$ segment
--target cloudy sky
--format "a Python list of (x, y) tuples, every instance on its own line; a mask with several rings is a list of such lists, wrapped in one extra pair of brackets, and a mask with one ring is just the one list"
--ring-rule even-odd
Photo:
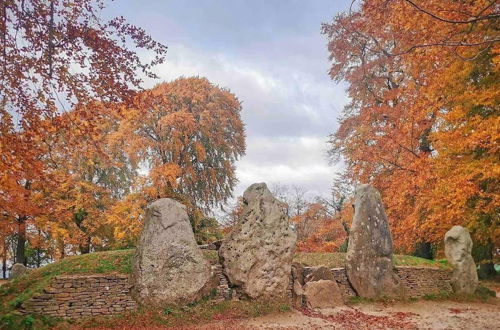
[[(143, 27), (151, 36), (169, 47), (166, 63), (156, 68), (161, 80), (169, 81), (178, 77), (195, 75), (204, 76), (214, 83), (230, 89), (243, 103), (242, 118), (246, 125), (247, 143), (247, 153), (237, 164), (237, 174), (240, 182), (234, 194), (240, 195), (249, 184), (256, 182), (277, 183), (302, 186), (312, 194), (327, 194), (337, 168), (328, 164), (326, 156), (326, 137), (336, 129), (338, 116), (347, 99), (344, 84), (337, 85), (326, 75), (329, 67), (325, 37), (320, 34), (321, 23), (331, 21), (335, 14), (349, 8), (350, 0), (316, 0), (312, 1), (296, 0), (204, 0), (178, 1), (154, 0), (142, 1), (122, 0), (108, 3), (104, 16), (124, 16), (130, 23)], [(159, 81), (147, 81), (144, 87), (151, 87)]]

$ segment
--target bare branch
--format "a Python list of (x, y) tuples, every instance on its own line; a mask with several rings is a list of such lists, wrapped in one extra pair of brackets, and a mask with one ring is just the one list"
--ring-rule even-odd
[[(455, 42), (448, 43), (446, 42), (441, 42), (426, 44), (415, 45), (402, 52), (396, 53), (389, 53), (391, 57), (392, 56), (398, 56), (403, 55), (409, 53), (414, 50), (419, 48), (432, 47), (437, 47), (441, 46), (448, 47), (472, 47), (484, 45), (488, 45), (488, 47), (494, 44), (495, 43), (500, 42), (500, 38), (496, 39), (490, 39), (480, 42), (475, 43)], [(384, 51), (385, 55), (386, 51)]]
[[(422, 12), (438, 20), (446, 23), (455, 24), (468, 24), (479, 21), (484, 20), (494, 19), (500, 17), (500, 13), (494, 13), (490, 15), (480, 16), (479, 17), (475, 16), (470, 18), (466, 20), (452, 20), (441, 17), (431, 12), (424, 9), (411, 0), (403, 0), (406, 2), (421, 12)], [(496, 3), (496, 0), (494, 0), (485, 8), (480, 11), (481, 14), (483, 12), (490, 7), (495, 3)]]

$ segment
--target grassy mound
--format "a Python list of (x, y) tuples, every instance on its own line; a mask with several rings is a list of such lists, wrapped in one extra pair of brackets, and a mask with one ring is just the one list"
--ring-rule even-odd
[[(120, 250), (100, 252), (68, 257), (62, 260), (37, 269), (32, 270), (26, 275), (6, 283), (0, 286), (0, 316), (4, 313), (9, 312), (20, 306), (23, 302), (31, 297), (36, 293), (41, 292), (50, 282), (55, 276), (62, 275), (93, 274), (110, 274), (115, 273), (126, 274), (130, 274), (132, 270), (132, 259), (135, 249), (128, 249), (126, 250)], [(217, 252), (208, 250), (204, 252), (205, 257), (212, 263), (218, 261)]]
[(68, 257), (62, 260), (37, 269), (32, 270), (26, 275), (18, 278), (0, 286), (0, 310), (6, 313), (20, 306), (23, 302), (31, 297), (36, 293), (41, 292), (50, 282), (57, 275), (92, 274), (119, 273), (129, 274), (131, 271), (131, 262), (134, 250), (126, 250), (108, 251)]
[[(130, 274), (132, 269), (131, 265), (134, 249), (123, 250), (108, 251), (68, 257), (58, 262), (33, 270), (27, 275), (0, 286), (0, 310), (8, 312), (18, 307), (26, 300), (33, 296), (33, 294), (40, 292), (47, 286), (53, 277), (60, 275), (89, 274), (106, 274), (113, 273)], [(316, 266), (323, 265), (332, 268), (339, 267), (343, 267), (345, 262), (345, 253), (297, 253), (294, 260), (309, 266)], [(395, 260), (396, 266), (420, 266), (448, 268), (447, 262), (439, 261), (434, 261), (410, 256), (396, 255)], [(205, 257), (212, 263), (216, 262), (218, 258), (216, 251), (204, 250)]]

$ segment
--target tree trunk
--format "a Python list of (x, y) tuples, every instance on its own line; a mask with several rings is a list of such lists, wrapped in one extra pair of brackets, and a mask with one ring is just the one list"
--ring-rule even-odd
[(17, 218), (18, 226), (17, 241), (16, 252), (15, 261), (16, 263), (20, 263), (26, 266), (27, 263), (25, 251), (26, 239), (26, 221), (27, 217), (25, 216), (21, 216)]
[(87, 242), (85, 244), (81, 244), (79, 247), (81, 255), (82, 254), (86, 254), (90, 253), (91, 239), (90, 235), (87, 239)]
[(7, 241), (5, 238), (3, 241), (3, 245), (2, 262), (2, 269), (3, 279), (6, 279), (7, 277)]
[(60, 238), (58, 241), (58, 242), (60, 254), (60, 259), (64, 259), (65, 257), (65, 245), (64, 240), (63, 242)]
[(413, 254), (415, 256), (422, 258), (433, 260), (433, 255), (432, 246), (430, 242), (420, 242), (416, 244), (415, 250)]
[(478, 275), (479, 279), (487, 279), (496, 276), (497, 274), (493, 261), (493, 254), (494, 244), (490, 241), (492, 240), (488, 240), (488, 242), (484, 248), (484, 253), (483, 260), (485, 261), (480, 262), (478, 271)]

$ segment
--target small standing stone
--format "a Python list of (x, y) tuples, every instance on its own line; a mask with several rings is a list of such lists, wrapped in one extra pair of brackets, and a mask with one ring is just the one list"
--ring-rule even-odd
[(344, 304), (344, 299), (341, 291), (331, 270), (323, 266), (317, 267), (304, 278), (305, 283), (303, 287), (303, 301), (308, 308), (330, 308), (342, 305)]
[(304, 292), (305, 305), (309, 308), (330, 308), (342, 305), (344, 304), (342, 295), (340, 290), (336, 282), (331, 280), (320, 280), (316, 281), (311, 281), (306, 283), (303, 288)]
[(17, 263), (12, 266), (10, 274), (10, 279), (14, 279), (24, 275), (27, 273), (28, 273), (29, 269), (27, 267), (20, 263)]
[(472, 247), (473, 243), (468, 230), (461, 226), (453, 226), (445, 235), (444, 241), (445, 245), (445, 253), (448, 260), (454, 269), (453, 272), (451, 282), (454, 292), (471, 294), (476, 291), (478, 284), (478, 277), (475, 264), (471, 254)]

